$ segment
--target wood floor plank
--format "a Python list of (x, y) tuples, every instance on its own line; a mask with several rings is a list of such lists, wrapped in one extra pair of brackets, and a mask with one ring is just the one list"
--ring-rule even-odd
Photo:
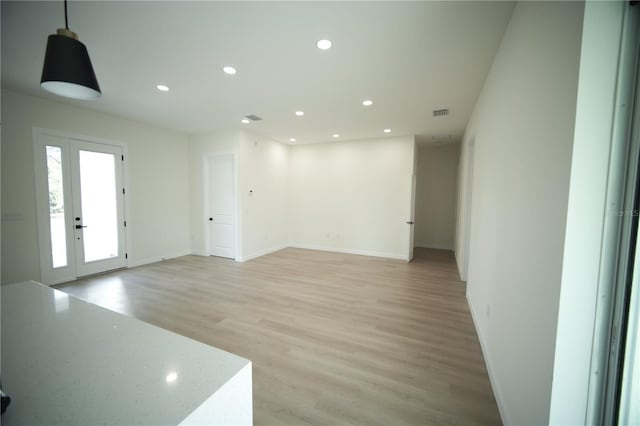
[(187, 256), (80, 280), (56, 287), (80, 298), (245, 357), (254, 363), (254, 424), (261, 425), (496, 425), (501, 424), (479, 344), (466, 301), (464, 283), (459, 281), (452, 252), (416, 248), (416, 259), (410, 263), (395, 260), (289, 248), (243, 263), (212, 257)]

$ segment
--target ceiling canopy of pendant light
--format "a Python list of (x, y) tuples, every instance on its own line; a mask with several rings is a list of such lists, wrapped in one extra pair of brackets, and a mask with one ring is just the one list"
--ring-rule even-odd
[(41, 80), (41, 87), (50, 92), (65, 97), (86, 100), (101, 97), (101, 91), (85, 45), (78, 40), (77, 34), (69, 30), (67, 15), (67, 0), (64, 0), (65, 14), (65, 29), (57, 29), (57, 34), (49, 35), (47, 45)]

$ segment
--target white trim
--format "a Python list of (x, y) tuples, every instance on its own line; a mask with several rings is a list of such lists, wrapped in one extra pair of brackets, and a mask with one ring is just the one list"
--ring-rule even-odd
[[(394, 259), (403, 260), (408, 260), (406, 255), (381, 252), (366, 251), (360, 250), (344, 249), (332, 247), (320, 246), (301, 244), (295, 244), (291, 243), (287, 245), (279, 245), (250, 254), (246, 256), (238, 256), (235, 261), (244, 262), (272, 253), (288, 248), (296, 248), (348, 254)], [(205, 252), (192, 250), (190, 254), (201, 256), (210, 256)]]
[(416, 248), (426, 248), (444, 250), (452, 251), (454, 250), (452, 246), (447, 246), (436, 243), (415, 243), (414, 246)]
[(592, 378), (589, 382), (587, 424), (608, 423), (613, 419), (618, 408), (612, 391), (617, 386), (616, 371), (623, 366), (618, 362), (620, 347), (616, 347), (616, 342), (619, 338), (614, 330), (619, 330), (624, 327), (621, 311), (624, 302), (618, 297), (622, 294), (616, 291), (617, 287), (622, 287), (627, 278), (626, 269), (633, 260), (629, 255), (634, 248), (629, 245), (632, 228), (632, 215), (610, 214), (632, 209), (634, 205), (637, 163), (637, 143), (632, 140), (633, 113), (638, 114), (637, 109), (640, 103), (636, 97), (634, 108), (634, 96), (636, 92), (638, 49), (638, 11), (626, 5), (623, 17), (623, 27), (616, 85), (616, 111), (613, 118), (607, 180), (606, 199), (605, 204), (608, 210), (601, 233), (602, 243), (593, 339), (593, 346), (591, 364)]
[[(235, 260), (239, 262), (244, 262), (269, 254), (288, 248), (296, 248), (341, 253), (367, 256), (403, 260), (407, 260), (406, 255), (400, 255), (381, 252), (375, 252), (324, 247), (310, 245), (296, 244), (287, 244), (270, 247), (266, 249), (255, 252), (247, 256), (240, 256)], [(157, 262), (173, 258), (189, 255), (193, 255), (205, 257), (211, 256), (207, 252), (199, 250), (192, 250), (188, 252), (182, 252), (172, 255), (162, 257), (152, 258), (137, 261), (130, 259), (130, 267), (134, 267)]]
[(292, 243), (289, 243), (288, 247), (331, 252), (377, 257), (402, 260), (409, 261), (407, 254), (402, 254), (382, 252), (359, 250), (338, 248), (334, 247), (320, 246)]
[[(51, 229), (48, 199), (48, 168), (45, 150), (47, 145), (59, 146), (61, 150), (61, 159), (63, 163), (69, 163), (69, 144), (67, 138), (38, 131), (34, 128), (32, 132), (33, 143), (35, 192), (38, 245), (40, 261), (40, 281), (46, 285), (70, 281), (76, 278), (75, 257), (75, 249), (72, 236), (65, 235), (67, 263), (64, 267), (52, 268), (52, 252), (50, 235)], [(65, 232), (66, 234), (73, 224), (71, 207), (72, 203), (71, 192), (67, 188), (64, 192), (65, 218)], [(68, 166), (62, 168), (63, 182), (67, 182), (67, 187), (70, 188), (71, 176)], [(54, 137), (55, 141), (47, 141), (47, 137)]]
[(89, 142), (122, 147), (123, 149), (127, 147), (127, 143), (115, 140), (99, 138), (76, 133), (52, 129), (36, 127), (33, 127), (33, 131), (42, 134), (46, 134), (58, 137), (73, 139), (78, 139)]
[(275, 246), (270, 248), (258, 251), (246, 256), (239, 256), (235, 259), (240, 262), (245, 262), (255, 258), (279, 251), (289, 247), (286, 245), (278, 245), (280, 246)]
[(624, 110), (617, 102), (616, 91), (618, 84), (620, 57), (626, 2), (585, 2), (584, 12), (574, 136), (573, 140), (561, 282), (559, 300), (549, 419), (549, 425), (584, 424), (601, 423), (597, 418), (602, 404), (591, 386), (600, 381), (604, 371), (592, 368), (599, 366), (598, 354), (594, 352), (598, 345), (597, 323), (598, 306), (606, 302), (601, 291), (610, 285), (603, 260), (608, 256), (607, 223), (617, 206), (608, 204), (608, 184), (614, 176), (609, 168), (613, 145), (613, 131), (616, 127), (616, 115)]
[(461, 280), (466, 282), (468, 279), (468, 273), (470, 262), (471, 221), (473, 196), (473, 176), (475, 156), (475, 134), (468, 139), (467, 143), (462, 144), (460, 152), (460, 162), (458, 180), (458, 199), (456, 205), (457, 217), (457, 221), (455, 229), (456, 258), (456, 262)]
[(153, 263), (155, 263), (170, 259), (186, 256), (193, 254), (191, 251), (188, 250), (164, 256), (144, 259), (139, 260), (135, 260), (129, 259), (129, 263), (128, 268), (132, 268)]
[(407, 224), (409, 229), (409, 242), (408, 253), (407, 258), (409, 263), (414, 257), (414, 248), (416, 247), (415, 240), (415, 208), (417, 181), (417, 176), (415, 172), (415, 164), (417, 161), (417, 154), (415, 148), (415, 141), (414, 143), (414, 172), (411, 177), (411, 191), (410, 198), (411, 196), (410, 205), (409, 220), (410, 224)]
[(482, 351), (485, 364), (489, 377), (491, 385), (496, 401), (503, 425), (508, 425), (513, 424), (507, 410), (507, 406), (504, 399), (502, 392), (499, 386), (499, 381), (491, 367), (491, 366), (486, 360), (490, 359), (489, 356), (486, 341), (476, 318), (475, 309), (467, 294), (466, 299)]

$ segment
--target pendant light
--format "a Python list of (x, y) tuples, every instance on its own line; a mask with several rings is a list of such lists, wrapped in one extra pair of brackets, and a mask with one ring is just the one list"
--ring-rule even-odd
[(50, 92), (65, 97), (84, 100), (95, 99), (101, 96), (101, 91), (85, 45), (78, 40), (77, 34), (69, 30), (67, 14), (67, 0), (64, 0), (65, 28), (58, 29), (56, 34), (49, 34), (41, 79), (41, 87)]

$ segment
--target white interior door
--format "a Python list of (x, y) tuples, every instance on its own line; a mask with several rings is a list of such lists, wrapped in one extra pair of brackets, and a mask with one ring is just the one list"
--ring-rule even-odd
[(411, 178), (411, 191), (410, 198), (411, 196), (410, 207), (410, 217), (407, 223), (409, 227), (409, 254), (408, 261), (410, 262), (414, 257), (414, 245), (415, 223), (414, 225), (415, 217), (415, 209), (416, 187), (416, 174), (414, 173)]
[(35, 177), (41, 268), (41, 279), (46, 284), (54, 284), (72, 280), (78, 277), (102, 272), (126, 266), (123, 169), (122, 147), (85, 141), (38, 130), (34, 132)]
[(208, 186), (209, 190), (208, 199), (208, 211), (209, 255), (231, 258), (236, 258), (236, 225), (235, 202), (234, 169), (234, 158), (232, 154), (226, 155), (214, 155), (208, 156)]

